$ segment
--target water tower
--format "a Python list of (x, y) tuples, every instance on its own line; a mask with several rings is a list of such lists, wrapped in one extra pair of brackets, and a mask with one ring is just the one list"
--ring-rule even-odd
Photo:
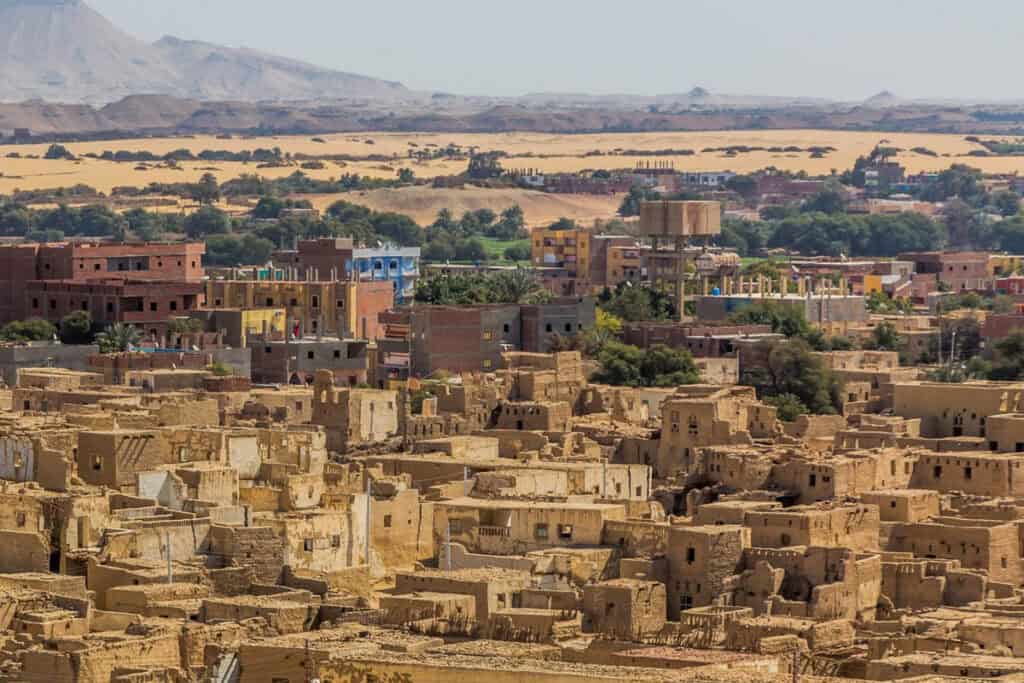
[(648, 201), (640, 204), (640, 234), (652, 241), (652, 256), (658, 257), (660, 245), (668, 244), (674, 248), (671, 252), (660, 252), (673, 254), (673, 268), (659, 271), (660, 279), (671, 287), (676, 303), (680, 321), (685, 320), (685, 298), (686, 268), (685, 247), (690, 239), (705, 240), (721, 233), (721, 204), (716, 201)]

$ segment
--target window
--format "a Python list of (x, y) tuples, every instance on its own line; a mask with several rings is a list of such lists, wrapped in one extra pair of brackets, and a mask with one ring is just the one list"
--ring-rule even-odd
[(506, 324), (503, 325), (503, 332), (507, 334), (508, 333), (510, 332), (510, 325), (506, 323)]
[(696, 416), (689, 416), (688, 421), (688, 430), (689, 436), (693, 437), (697, 437), (699, 432), (697, 419)]
[[(26, 522), (26, 516), (24, 511), (20, 511), (16, 513), (16, 523), (18, 527), (24, 527)], [(1005, 558), (1004, 560), (1004, 568), (1005, 566)]]
[(149, 306), (150, 310), (154, 312), (158, 310), (158, 304), (155, 302), (151, 302)]
[(558, 535), (561, 540), (571, 540), (573, 533), (573, 525), (558, 525)]
[(266, 346), (265, 349), (265, 353), (269, 354), (272, 353), (272, 347), (270, 346)]
[(172, 312), (177, 310), (177, 302), (172, 300), (169, 304), (169, 308)]
[(290, 301), (290, 306), (294, 307), (297, 306), (298, 306), (298, 300), (295, 298), (291, 298)]
[(485, 359), (483, 362), (483, 367), (486, 369), (490, 369), (492, 366), (492, 361), (489, 359)]
[(566, 333), (572, 332), (572, 324), (570, 323), (566, 323), (564, 327)]
[(37, 309), (38, 307), (39, 309), (39, 301), (37, 298), (33, 298), (32, 301), (32, 307)]
[(341, 358), (341, 354), (340, 350), (336, 349), (333, 353), (333, 357), (336, 359), (340, 359)]
[(311, 297), (311, 306), (314, 308), (319, 308), (319, 297), (315, 295)]
[(338, 301), (337, 299), (336, 305), (338, 309), (343, 309), (345, 308), (345, 304), (344, 300), (339, 299)]
[(304, 539), (303, 544), (304, 542), (304, 552), (313, 552), (314, 546), (314, 539)]
[(97, 264), (94, 264), (94, 270), (97, 271), (101, 270), (101, 266), (99, 263), (95, 263)]
[(219, 299), (215, 299), (214, 304), (214, 305), (219, 307), (220, 306), (222, 305), (222, 300), (218, 298)]
[(392, 515), (388, 514), (384, 515), (384, 527), (387, 528), (391, 528), (392, 526)]
[(55, 299), (51, 299), (49, 303), (49, 306), (51, 310), (55, 310), (57, 307), (57, 303)]
[(493, 337), (492, 332), (489, 330), (485, 330), (483, 333), (483, 340), (486, 341), (491, 341)]
[(689, 564), (693, 564), (696, 559), (696, 551), (694, 547), (688, 547), (686, 551), (686, 562)]
[(964, 478), (967, 480), (971, 480), (973, 477), (973, 471), (972, 467), (967, 466), (969, 467), (964, 467)]
[(81, 304), (81, 310), (86, 311), (88, 311), (88, 302), (84, 300)]
[(265, 300), (265, 306), (270, 307), (274, 306), (273, 305), (273, 298), (268, 296)]
[(933, 477), (937, 479), (941, 477), (942, 473), (942, 467), (940, 466), (934, 466), (933, 471)]
[(548, 540), (548, 533), (549, 529), (548, 524), (536, 524), (534, 530), (534, 536), (536, 540)]
[(809, 476), (809, 486), (812, 487), (816, 486), (816, 474), (812, 473)]
[(546, 332), (550, 332), (549, 333), (553, 331), (553, 328), (551, 324), (550, 323), (546, 325)]
[(331, 547), (336, 549), (341, 547), (341, 535), (332, 535), (331, 540)]
[(315, 352), (313, 351), (308, 351), (307, 354), (307, 358), (312, 361), (315, 357)]

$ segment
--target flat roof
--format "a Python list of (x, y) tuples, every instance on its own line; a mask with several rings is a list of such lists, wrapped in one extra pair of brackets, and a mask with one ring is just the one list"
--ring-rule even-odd
[(500, 500), (463, 497), (446, 501), (439, 501), (434, 505), (461, 508), (515, 509), (537, 509), (552, 510), (601, 511), (624, 510), (624, 506), (619, 504), (601, 503), (545, 502), (530, 500)]

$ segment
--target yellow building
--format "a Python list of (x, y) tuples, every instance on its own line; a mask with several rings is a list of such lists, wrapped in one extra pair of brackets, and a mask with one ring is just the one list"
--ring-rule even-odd
[(1020, 255), (996, 254), (990, 254), (988, 261), (988, 274), (993, 277), (1006, 277), (1019, 272), (1024, 262), (1024, 256)]
[(882, 275), (870, 274), (863, 275), (863, 291), (860, 293), (866, 296), (873, 293), (883, 293)]
[(300, 334), (336, 334), (344, 337), (373, 335), (377, 327), (377, 313), (393, 306), (393, 286), (389, 283), (363, 283), (352, 281), (325, 281), (211, 280), (206, 283), (206, 300), (208, 309), (236, 309), (246, 312), (245, 320), (239, 323), (248, 333), (260, 333), (265, 319), (271, 329), (282, 331), (286, 328), (281, 316), (292, 326), (298, 325)]
[(571, 277), (586, 278), (589, 274), (590, 261), (591, 234), (589, 230), (578, 228), (565, 230), (545, 229), (534, 230), (531, 236), (532, 246), (532, 261), (535, 266), (563, 267), (570, 271)]
[(610, 246), (607, 251), (605, 281), (607, 286), (613, 288), (623, 282), (638, 282), (643, 279), (642, 264), (644, 249), (636, 245), (629, 246)]

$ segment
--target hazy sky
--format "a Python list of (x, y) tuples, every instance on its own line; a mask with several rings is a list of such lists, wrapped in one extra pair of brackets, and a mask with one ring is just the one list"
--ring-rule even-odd
[(861, 100), (885, 88), (903, 97), (1020, 99), (1016, 77), (1024, 3), (1018, 0), (860, 0), (842, 3), (837, 0), (513, 0), (287, 0), (87, 0), (93, 7), (136, 36), (152, 41), (166, 34), (261, 49), (330, 67), (398, 81), (412, 88), (474, 94), (511, 95), (544, 91), (649, 94), (683, 92), (698, 84), (720, 93), (799, 95)]

